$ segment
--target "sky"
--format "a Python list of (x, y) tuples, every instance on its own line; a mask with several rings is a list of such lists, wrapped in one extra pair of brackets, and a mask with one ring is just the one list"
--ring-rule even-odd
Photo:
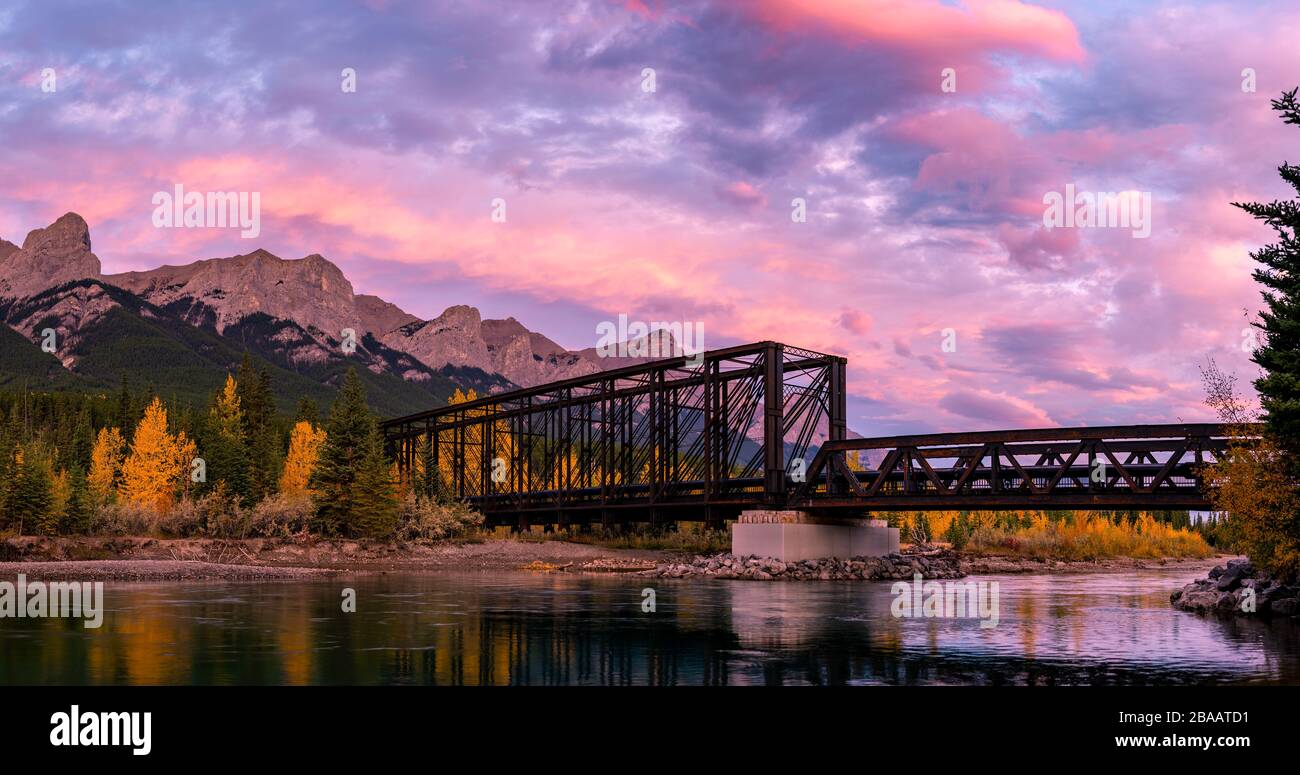
[[(106, 273), (268, 250), (287, 259), (319, 252), (342, 268), (358, 292), (376, 294), (425, 319), (456, 303), (474, 305), (488, 318), (513, 317), (571, 349), (595, 346), (602, 321), (688, 321), (703, 324), (707, 348), (768, 339), (849, 357), (850, 427), (864, 434), (1209, 420), (1197, 368), (1211, 357), (1246, 386), (1256, 375), (1242, 332), (1261, 304), (1248, 253), (1272, 240), (1272, 231), (1229, 203), (1287, 197), (1276, 166), (1299, 155), (1300, 130), (1278, 120), (1268, 101), (1300, 83), (1300, 8), (1293, 2), (1226, 3), (819, 0), (637, 0), (442, 2), (75, 3), (8, 1), (0, 9), (0, 236), (14, 242), (70, 210), (85, 216)], [(254, 240), (232, 228), (155, 228), (153, 196), (178, 184), (188, 191), (258, 191), (262, 229)], [(1045, 197), (1066, 187), (1150, 197), (1148, 237), (1123, 228), (1045, 226)]]

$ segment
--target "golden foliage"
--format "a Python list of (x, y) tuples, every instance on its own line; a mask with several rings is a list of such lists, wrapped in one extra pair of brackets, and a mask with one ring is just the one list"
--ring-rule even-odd
[(291, 432), (289, 449), (280, 481), (280, 491), (287, 496), (304, 497), (310, 495), (308, 483), (317, 462), (320, 450), (326, 439), (326, 431), (322, 428), (318, 428), (306, 421), (298, 421)]
[(1006, 554), (1043, 559), (1088, 560), (1116, 557), (1130, 557), (1151, 559), (1181, 557), (1210, 557), (1213, 551), (1199, 534), (1158, 521), (1149, 514), (1142, 514), (1131, 523), (1125, 518), (1116, 523), (1109, 516), (1076, 513), (1070, 519), (1055, 521), (1034, 519), (1032, 526), (1015, 530), (981, 527), (972, 532), (966, 550), (978, 554)]
[(228, 374), (223, 390), (217, 395), (211, 410), (211, 415), (216, 422), (216, 427), (219, 433), (230, 438), (236, 438), (240, 433), (242, 414), (240, 399), (238, 393), (238, 384), (234, 377)]
[(167, 411), (156, 396), (146, 409), (143, 417), (135, 430), (128, 455), (122, 467), (122, 479), (119, 489), (119, 496), (128, 503), (148, 506), (163, 514), (168, 513), (178, 492), (184, 487), (196, 447), (182, 432), (174, 435), (168, 432)]
[(1254, 562), (1280, 575), (1293, 576), (1300, 573), (1300, 493), (1286, 472), (1284, 453), (1272, 437), (1250, 438), (1236, 431), (1224, 457), (1207, 469), (1206, 478), (1211, 502), (1215, 509), (1228, 514), (1230, 534)]
[(91, 467), (87, 478), (90, 491), (96, 500), (100, 502), (106, 501), (116, 488), (124, 460), (124, 441), (120, 430), (116, 427), (106, 428), (100, 429), (92, 451)]

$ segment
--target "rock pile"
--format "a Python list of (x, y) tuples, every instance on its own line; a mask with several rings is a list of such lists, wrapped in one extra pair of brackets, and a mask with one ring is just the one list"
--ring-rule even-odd
[(879, 557), (838, 558), (785, 562), (772, 558), (745, 557), (728, 554), (697, 556), (689, 563), (667, 562), (641, 574), (659, 578), (708, 577), (721, 579), (768, 580), (911, 580), (917, 572), (927, 579), (959, 578), (963, 576), (956, 553), (948, 549), (929, 553), (896, 553)]
[(1300, 585), (1285, 583), (1256, 568), (1247, 559), (1231, 560), (1224, 566), (1217, 566), (1209, 572), (1208, 578), (1195, 581), (1172, 593), (1170, 599), (1173, 607), (1186, 611), (1246, 615), (1261, 615), (1286, 618), (1300, 616)]

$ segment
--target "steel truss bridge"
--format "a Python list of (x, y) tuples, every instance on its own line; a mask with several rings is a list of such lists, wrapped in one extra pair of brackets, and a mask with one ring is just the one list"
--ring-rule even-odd
[(767, 341), (630, 366), (499, 394), (382, 422), (387, 450), (404, 479), (423, 478), (430, 465), (443, 492), (484, 512), (489, 525), (555, 526), (696, 520), (718, 525), (748, 508), (798, 509), (826, 517), (854, 517), (889, 510), (1116, 509), (1168, 510), (1209, 508), (1202, 482), (1203, 466), (1218, 459), (1228, 445), (1227, 429), (1215, 424), (1149, 425), (992, 431), (849, 439), (846, 424), (845, 358)]

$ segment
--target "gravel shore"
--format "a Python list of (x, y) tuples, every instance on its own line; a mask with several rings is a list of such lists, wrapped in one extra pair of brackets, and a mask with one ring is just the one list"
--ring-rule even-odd
[(275, 580), (335, 576), (339, 571), (328, 569), (285, 567), (278, 568), (241, 565), (163, 560), (106, 560), (102, 561), (15, 562), (0, 563), (0, 580), (13, 580), (21, 573), (29, 580), (114, 581), (215, 580)]
[(618, 549), (559, 541), (493, 540), (469, 543), (420, 543), (329, 540), (250, 539), (242, 540), (194, 539), (171, 540), (137, 537), (24, 537), (0, 540), (0, 579), (14, 578), (21, 572), (32, 578), (94, 580), (283, 579), (355, 573), (414, 572), (445, 570), (525, 570), (613, 573), (652, 569), (669, 555), (663, 552)]
[(32, 578), (92, 580), (287, 579), (354, 573), (418, 572), (446, 570), (526, 570), (542, 572), (640, 572), (647, 576), (728, 578), (875, 579), (909, 577), (919, 562), (923, 575), (944, 578), (972, 575), (1024, 573), (1077, 573), (1172, 567), (1211, 568), (1216, 559), (1149, 559), (1119, 558), (1087, 562), (1000, 557), (968, 557), (935, 547), (912, 547), (900, 557), (861, 559), (854, 564), (828, 561), (806, 567), (794, 563), (775, 572), (774, 561), (758, 558), (764, 567), (751, 570), (749, 559), (729, 556), (695, 557), (661, 551), (616, 549), (595, 545), (552, 540), (495, 539), (468, 543), (428, 543), (295, 539), (159, 539), (143, 537), (23, 537), (0, 540), (0, 579), (14, 579), (21, 572)]

